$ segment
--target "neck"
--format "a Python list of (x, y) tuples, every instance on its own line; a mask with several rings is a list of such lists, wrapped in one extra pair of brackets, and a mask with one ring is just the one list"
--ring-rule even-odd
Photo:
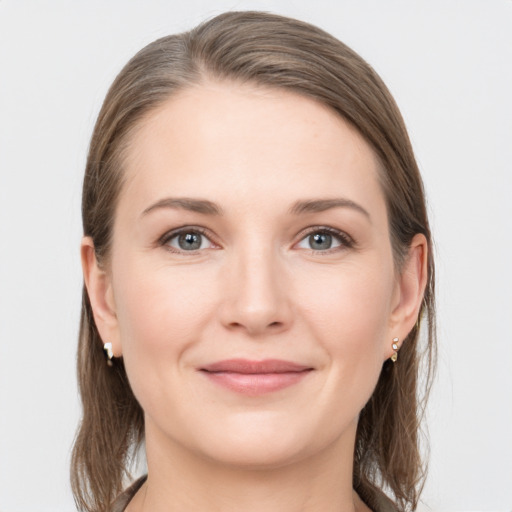
[(201, 512), (207, 511), (232, 512), (243, 510), (247, 512), (341, 512), (358, 512), (366, 508), (352, 489), (352, 468), (355, 428), (347, 435), (312, 456), (287, 462), (277, 467), (265, 467), (235, 466), (204, 458), (167, 439), (163, 440), (159, 434), (146, 426), (146, 446), (148, 469), (148, 479), (128, 508), (126, 512), (172, 512), (176, 511)]

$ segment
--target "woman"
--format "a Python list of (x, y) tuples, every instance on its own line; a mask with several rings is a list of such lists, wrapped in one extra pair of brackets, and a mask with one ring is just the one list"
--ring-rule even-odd
[[(359, 56), (325, 32), (301, 22), (261, 12), (224, 13), (187, 33), (158, 40), (141, 50), (119, 74), (107, 95), (92, 137), (84, 183), (82, 261), (85, 281), (78, 364), (84, 413), (73, 451), (72, 484), (80, 511), (249, 510), (283, 511), (406, 510), (416, 507), (424, 474), (417, 445), (421, 409), (419, 325), (422, 318), (428, 328), (424, 385), (429, 383), (434, 341), (434, 272), (432, 246), (421, 179), (401, 116), (383, 82)], [(131, 460), (144, 440), (148, 474), (123, 493)]]

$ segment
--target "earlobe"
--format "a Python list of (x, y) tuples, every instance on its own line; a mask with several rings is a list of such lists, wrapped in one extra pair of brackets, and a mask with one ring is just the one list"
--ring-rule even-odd
[(398, 336), (401, 340), (405, 339), (416, 323), (420, 312), (428, 276), (428, 244), (426, 238), (423, 234), (416, 234), (412, 239), (406, 259), (404, 263), (397, 283), (398, 289), (397, 297), (394, 304), (391, 316), (390, 328), (392, 337)]
[(84, 280), (93, 313), (95, 323), (99, 333), (104, 343), (112, 343), (112, 348), (114, 356), (119, 357), (121, 353), (118, 324), (110, 275), (99, 263), (96, 256), (94, 245), (91, 237), (83, 237), (81, 244), (81, 258)]

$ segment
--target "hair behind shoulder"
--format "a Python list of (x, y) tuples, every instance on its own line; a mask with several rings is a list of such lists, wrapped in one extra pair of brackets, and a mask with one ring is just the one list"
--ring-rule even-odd
[[(98, 261), (107, 265), (116, 203), (122, 186), (123, 149), (140, 120), (178, 91), (209, 79), (247, 82), (271, 88), (282, 88), (307, 96), (331, 108), (358, 130), (376, 152), (381, 164), (380, 180), (386, 197), (395, 262), (398, 272), (414, 234), (423, 233), (428, 241), (428, 281), (420, 317), (425, 326), (421, 344), (419, 322), (403, 342), (398, 363), (385, 362), (375, 391), (360, 415), (354, 458), (354, 487), (363, 496), (373, 496), (383, 487), (402, 511), (416, 508), (425, 474), (419, 447), (420, 424), (433, 373), (435, 350), (434, 266), (431, 237), (422, 182), (403, 120), (391, 95), (380, 78), (362, 58), (345, 45), (319, 28), (297, 20), (259, 12), (230, 12), (218, 16), (185, 33), (162, 38), (146, 46), (129, 61), (116, 78), (105, 99), (93, 132), (84, 177), (82, 207), (84, 235), (92, 237)], [(113, 499), (123, 488), (131, 461), (144, 437), (143, 413), (131, 390), (122, 360), (116, 360), (113, 367), (106, 366), (101, 340), (94, 322), (90, 302), (84, 288), (78, 349), (78, 379), (83, 408), (83, 417), (74, 443), (71, 473), (72, 486), (78, 509), (89, 512), (108, 512)]]

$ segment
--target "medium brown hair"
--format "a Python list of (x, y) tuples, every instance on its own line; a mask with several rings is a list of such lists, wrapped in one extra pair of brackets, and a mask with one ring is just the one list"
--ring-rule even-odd
[[(432, 375), (435, 340), (434, 268), (431, 239), (422, 182), (403, 120), (391, 95), (378, 75), (362, 58), (345, 45), (320, 29), (300, 21), (261, 12), (229, 12), (216, 17), (183, 34), (168, 36), (151, 43), (134, 56), (117, 76), (105, 99), (92, 135), (84, 179), (82, 210), (84, 235), (92, 238), (99, 263), (108, 261), (116, 205), (123, 182), (123, 151), (130, 136), (141, 120), (179, 90), (210, 80), (227, 80), (289, 90), (326, 105), (355, 127), (377, 154), (381, 165), (380, 179), (386, 200), (395, 265), (399, 272), (414, 234), (423, 233), (428, 241), (428, 280), (420, 315), (426, 325), (420, 342), (419, 321), (404, 341), (397, 364), (385, 361), (375, 392), (360, 414), (355, 445), (353, 483), (357, 492), (369, 503), (384, 488), (401, 511), (416, 508), (425, 473), (419, 449), (420, 422)], [(84, 287), (78, 351), (78, 377), (83, 409), (83, 418), (74, 444), (71, 475), (73, 491), (79, 510), (91, 512), (108, 512), (113, 499), (122, 489), (128, 475), (129, 463), (144, 438), (143, 411), (131, 391), (122, 359), (116, 359), (113, 367), (107, 366), (88, 297)]]

